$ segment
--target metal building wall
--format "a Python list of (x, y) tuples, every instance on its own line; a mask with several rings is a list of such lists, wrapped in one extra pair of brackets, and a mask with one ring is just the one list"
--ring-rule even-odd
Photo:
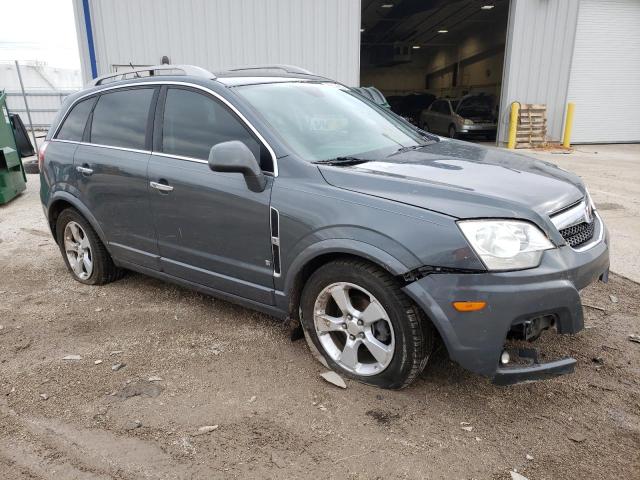
[(562, 133), (578, 14), (579, 0), (511, 0), (500, 108), (499, 142), (507, 141), (510, 104), (514, 101), (524, 103), (539, 103), (547, 105), (547, 130), (549, 139), (555, 141), (560, 140)]
[(168, 55), (172, 63), (194, 64), (214, 71), (231, 66), (272, 63), (294, 64), (353, 86), (359, 85), (360, 31), (360, 0), (82, 0), (74, 0), (74, 5), (84, 78), (89, 81), (91, 73), (83, 4), (89, 7), (98, 75), (114, 71), (114, 65), (157, 65), (163, 55)]

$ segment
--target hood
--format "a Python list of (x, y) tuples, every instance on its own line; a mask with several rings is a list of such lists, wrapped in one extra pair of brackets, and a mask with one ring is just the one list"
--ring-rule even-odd
[(578, 201), (585, 195), (584, 186), (578, 177), (550, 163), (496, 148), (489, 148), (466, 142), (444, 139), (439, 142), (416, 150), (395, 154), (388, 158), (351, 166), (320, 166), (320, 171), (327, 182), (336, 187), (416, 206), (458, 218), (523, 218), (535, 221)]

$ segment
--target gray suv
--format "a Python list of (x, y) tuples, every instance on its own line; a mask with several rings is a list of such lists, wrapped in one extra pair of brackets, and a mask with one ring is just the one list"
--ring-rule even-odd
[(96, 79), (91, 87), (67, 98), (40, 151), (41, 195), (45, 216), (71, 275), (81, 283), (95, 285), (117, 280), (125, 268), (163, 279), (279, 317), (299, 320), (313, 353), (332, 368), (349, 377), (384, 388), (400, 388), (409, 384), (425, 367), (437, 341), (443, 343), (451, 358), (467, 369), (504, 384), (542, 379), (572, 371), (576, 361), (568, 357), (541, 364), (533, 348), (518, 348), (550, 328), (561, 334), (577, 333), (584, 327), (579, 290), (598, 279), (607, 280), (609, 261), (607, 232), (580, 178), (555, 166), (505, 151), (442, 138), (420, 130), (343, 85), (294, 67), (280, 65), (239, 69), (216, 74), (192, 66), (164, 66)]

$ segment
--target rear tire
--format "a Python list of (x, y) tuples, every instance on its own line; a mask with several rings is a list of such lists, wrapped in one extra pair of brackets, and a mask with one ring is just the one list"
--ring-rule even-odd
[(68, 208), (61, 212), (56, 222), (56, 239), (62, 254), (64, 262), (75, 280), (81, 283), (89, 285), (101, 285), (120, 279), (124, 271), (116, 267), (106, 248), (88, 221), (75, 208)]
[(354, 380), (388, 389), (399, 389), (408, 386), (423, 370), (433, 349), (435, 335), (433, 328), (420, 309), (401, 291), (399, 283), (385, 271), (365, 261), (346, 259), (331, 262), (321, 267), (311, 275), (303, 290), (301, 300), (301, 321), (307, 337), (333, 370)]

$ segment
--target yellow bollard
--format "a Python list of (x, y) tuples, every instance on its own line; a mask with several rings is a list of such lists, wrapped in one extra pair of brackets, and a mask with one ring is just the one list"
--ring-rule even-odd
[(575, 104), (570, 101), (567, 106), (567, 110), (565, 124), (563, 140), (563, 148), (570, 148), (570, 143), (572, 130), (573, 120), (574, 116)]
[(517, 119), (518, 119), (520, 104), (517, 102), (513, 102), (511, 105), (511, 109), (509, 127), (508, 145), (507, 146), (508, 149), (514, 149), (516, 142)]

